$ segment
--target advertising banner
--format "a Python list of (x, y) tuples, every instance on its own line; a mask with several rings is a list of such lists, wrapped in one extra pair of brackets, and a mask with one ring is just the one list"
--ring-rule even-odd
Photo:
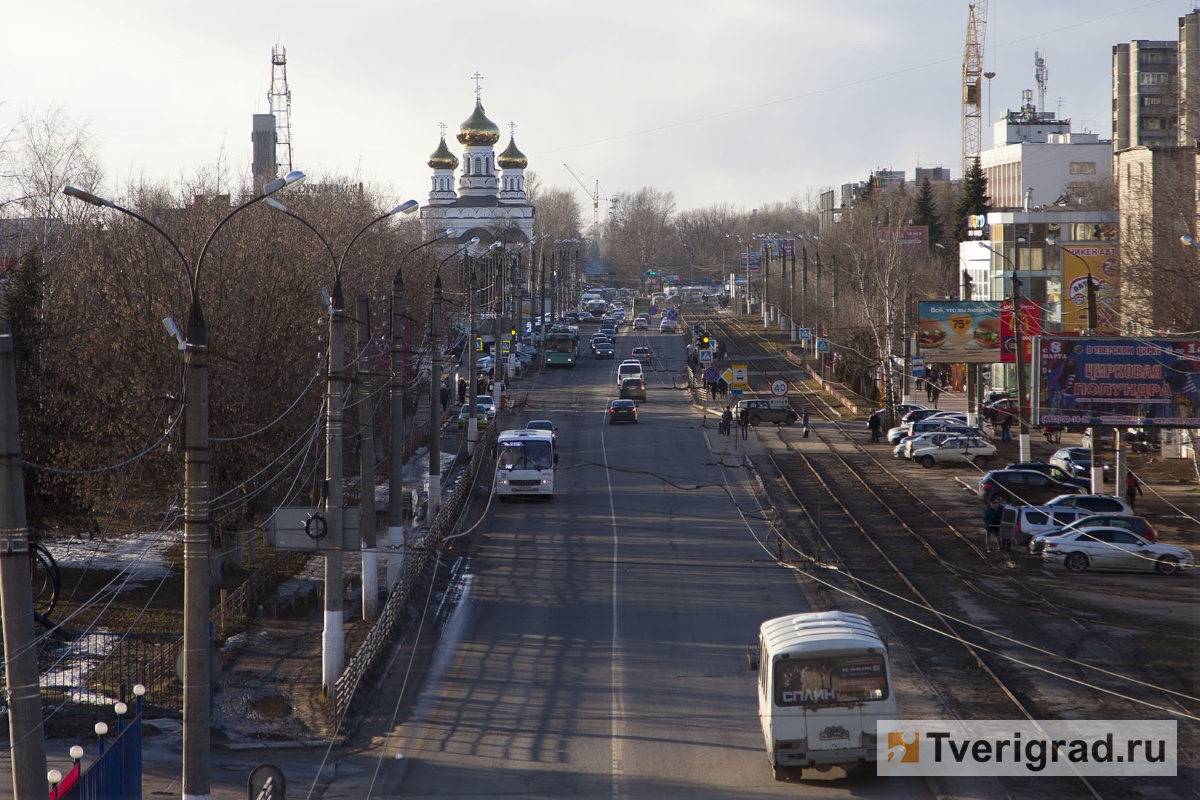
[(1163, 427), (1200, 427), (1200, 340), (1069, 337), (1041, 336), (1035, 342), (1036, 368), (1034, 372), (1035, 423), (1048, 425)]
[(749, 253), (745, 252), (740, 253), (740, 271), (744, 273), (747, 272), (747, 266), (749, 263), (749, 272), (760, 272), (761, 268), (761, 252), (750, 251)]
[(904, 227), (888, 227), (881, 230), (881, 238), (887, 241), (893, 241), (898, 249), (922, 257), (929, 257), (928, 226), (906, 226)]
[(917, 327), (918, 347), (927, 362), (956, 363), (994, 363), (1000, 361), (1001, 347), (999, 309), (997, 303), (989, 301), (956, 301), (926, 302), (919, 302), (919, 318)]
[(1087, 283), (1089, 272), (1095, 283), (1097, 318), (1097, 332), (1110, 335), (1118, 332), (1119, 297), (1118, 291), (1119, 264), (1117, 247), (1112, 245), (1098, 246), (1080, 246), (1064, 246), (1063, 281), (1063, 330), (1069, 332), (1082, 332), (1088, 330), (1087, 307)]
[(781, 257), (789, 257), (793, 255), (795, 248), (795, 238), (762, 238), (760, 242), (761, 251), (769, 253), (771, 259), (778, 259)]
[[(1022, 301), (1021, 326), (1021, 333), (1024, 346), (1024, 358), (1022, 363), (1029, 364), (1033, 359), (1033, 338), (1042, 333), (1040, 306), (1032, 301)], [(1001, 363), (1016, 363), (1016, 341), (1013, 321), (1012, 300), (1008, 300), (1000, 302)]]

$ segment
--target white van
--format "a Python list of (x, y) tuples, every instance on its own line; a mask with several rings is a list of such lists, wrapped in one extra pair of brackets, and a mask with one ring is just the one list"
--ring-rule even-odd
[(629, 378), (636, 378), (644, 381), (643, 365), (639, 361), (633, 360), (627, 360), (618, 365), (616, 383), (619, 388), (624, 379)]

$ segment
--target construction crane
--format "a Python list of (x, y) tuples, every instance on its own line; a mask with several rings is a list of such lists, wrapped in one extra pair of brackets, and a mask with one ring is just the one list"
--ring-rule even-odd
[[(593, 236), (599, 236), (599, 202), (601, 195), (599, 180), (595, 180), (595, 190), (587, 195), (593, 202)], [(589, 189), (580, 176), (568, 165), (564, 163), (563, 165), (576, 180), (587, 193)]]
[(964, 176), (970, 169), (972, 164), (979, 156), (981, 149), (981, 84), (988, 5), (988, 0), (978, 0), (970, 5), (963, 63), (962, 83), (963, 87), (962, 112), (962, 159)]

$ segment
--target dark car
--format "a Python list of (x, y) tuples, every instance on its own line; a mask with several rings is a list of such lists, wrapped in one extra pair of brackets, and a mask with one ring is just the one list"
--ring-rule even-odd
[[(1072, 473), (1076, 477), (1090, 479), (1092, 467), (1092, 454), (1090, 449), (1085, 447), (1066, 447), (1058, 450), (1050, 457), (1049, 462), (1064, 471)], [(1108, 482), (1108, 465), (1104, 464), (1103, 480)]]
[(1090, 491), (1091, 487), (1090, 478), (1085, 479), (1070, 475), (1056, 465), (1044, 462), (1017, 462), (1008, 464), (1004, 469), (1017, 469), (1034, 470), (1047, 475), (1063, 484), (1075, 487), (1081, 491)]
[(615, 359), (615, 348), (611, 343), (605, 342), (603, 343), (598, 343), (593, 346), (594, 354), (596, 359)]
[(777, 425), (781, 424), (792, 425), (798, 420), (798, 414), (788, 406), (773, 406), (769, 400), (739, 400), (733, 414), (739, 419), (743, 409), (748, 411), (748, 420), (751, 425), (756, 426), (763, 422), (769, 422)]
[(552, 443), (556, 444), (556, 435), (557, 427), (549, 420), (532, 420), (526, 424), (526, 430), (540, 430), (552, 433)]
[(646, 392), (644, 382), (638, 378), (626, 378), (621, 382), (619, 393), (619, 398), (645, 402), (646, 398)]
[(998, 497), (1007, 503), (1015, 501), (1031, 505), (1040, 505), (1061, 495), (1077, 493), (1077, 489), (1059, 482), (1049, 476), (1035, 470), (1011, 469), (990, 471), (982, 477), (978, 483), (977, 492), (980, 499), (987, 503)]
[(608, 424), (614, 424), (617, 422), (631, 422), (636, 424), (638, 422), (637, 407), (633, 400), (625, 399), (611, 400), (608, 410)]

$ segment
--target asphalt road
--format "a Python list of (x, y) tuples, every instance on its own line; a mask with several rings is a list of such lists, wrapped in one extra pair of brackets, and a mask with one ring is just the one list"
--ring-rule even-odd
[[(840, 797), (926, 797), (924, 785), (870, 778), (818, 783), (777, 783), (767, 762), (745, 650), (763, 619), (810, 609), (792, 573), (777, 566), (763, 544), (770, 532), (759, 514), (760, 493), (751, 470), (717, 467), (706, 443), (715, 430), (702, 428), (679, 381), (685, 348), (679, 336), (628, 333), (619, 337), (617, 362), (593, 361), (586, 349), (579, 367), (542, 373), (530, 394), (528, 418), (551, 418), (558, 426), (560, 460), (554, 501), (493, 505), (473, 554), (463, 598), (450, 620), (415, 706), (362, 760), (375, 759), (371, 797)], [(647, 373), (648, 394), (637, 425), (606, 425), (604, 408), (616, 392), (615, 365), (633, 346), (648, 343), (656, 349), (658, 369)]]

